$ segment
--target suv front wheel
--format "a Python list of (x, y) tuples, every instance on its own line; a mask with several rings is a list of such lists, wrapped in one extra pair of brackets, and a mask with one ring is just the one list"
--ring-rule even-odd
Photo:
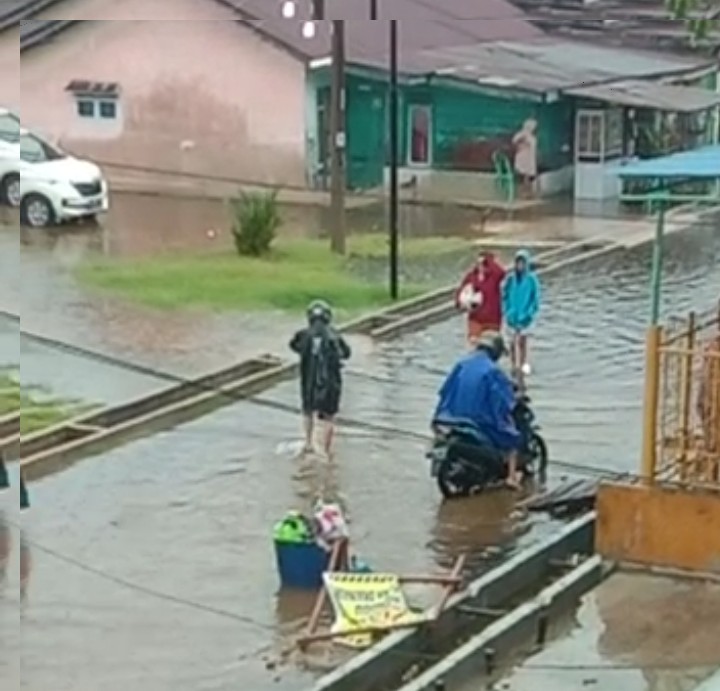
[(12, 173), (5, 176), (0, 183), (0, 201), (14, 208), (20, 206), (21, 199), (20, 184), (20, 178), (19, 174)]
[(21, 224), (29, 227), (38, 228), (42, 228), (52, 225), (54, 221), (54, 212), (50, 201), (45, 197), (39, 194), (29, 194), (22, 199), (20, 207), (20, 216)]

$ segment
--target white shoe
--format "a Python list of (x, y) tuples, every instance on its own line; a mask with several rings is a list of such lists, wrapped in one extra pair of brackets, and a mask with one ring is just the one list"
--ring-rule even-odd
[(528, 376), (530, 376), (532, 372), (532, 369), (529, 363), (524, 363), (521, 367), (521, 371), (523, 375)]

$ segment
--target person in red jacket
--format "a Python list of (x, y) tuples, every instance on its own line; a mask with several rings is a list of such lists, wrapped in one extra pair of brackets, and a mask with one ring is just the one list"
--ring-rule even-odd
[(476, 264), (463, 278), (456, 292), (455, 302), (458, 308), (467, 312), (467, 336), (470, 344), (474, 345), (479, 337), (486, 331), (502, 332), (502, 285), (506, 275), (506, 271), (497, 261), (493, 253), (488, 251), (482, 251), (478, 256)]

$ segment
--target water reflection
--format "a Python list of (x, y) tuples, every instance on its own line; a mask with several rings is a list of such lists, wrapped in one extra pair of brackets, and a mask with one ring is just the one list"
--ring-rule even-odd
[[(28, 688), (119, 691), (131, 684), (140, 691), (234, 689), (241, 678), (249, 689), (304, 689), (312, 676), (293, 670), (277, 679), (256, 649), (284, 637), (284, 626), (293, 627), (305, 604), (278, 599), (271, 539), (272, 525), (290, 508), (307, 508), (320, 490), (346, 501), (355, 549), (376, 569), (420, 573), (444, 568), (463, 550), (471, 553), (473, 567), (486, 568), (488, 546), (507, 554), (538, 539), (548, 527), (511, 514), (505, 495), (491, 495), (441, 508), (438, 492), (429, 475), (422, 440), (365, 431), (340, 436), (335, 467), (318, 466), (305, 477), (289, 451), (299, 436), (298, 417), (243, 402), (181, 428), (125, 446), (37, 484), (32, 533), (53, 547), (138, 584), (243, 614), (243, 623), (203, 615), (126, 590), (39, 555), (35, 590), (23, 638)], [(638, 463), (644, 319), (647, 312), (647, 250), (574, 270), (546, 281), (546, 306), (535, 341), (533, 396), (555, 458), (633, 471)], [(440, 376), (465, 346), (459, 318), (387, 345), (365, 348), (354, 366), (376, 376), (349, 376), (344, 414), (355, 419), (416, 432), (426, 431)], [(97, 303), (82, 302), (60, 269), (48, 282), (46, 265), (28, 253), (29, 275), (38, 279), (23, 296), (58, 334), (80, 329), (86, 343), (116, 348), (121, 341), (127, 358), (154, 359), (164, 367), (184, 362), (165, 344), (147, 337), (143, 354), (133, 350), (130, 337), (104, 330), (98, 314), (115, 321), (116, 307), (97, 313)], [(720, 288), (720, 238), (712, 229), (670, 241), (664, 309), (668, 313), (712, 304)], [(214, 332), (215, 320), (196, 322), (192, 316), (174, 336), (189, 363), (237, 360), (238, 324)], [(282, 402), (297, 400), (297, 382), (287, 382), (266, 395)], [(105, 383), (111, 388), (128, 375), (118, 370)], [(284, 343), (290, 328), (280, 324), (277, 341)], [(59, 303), (69, 307), (53, 314), (50, 307)], [(225, 343), (209, 343), (219, 332)], [(106, 373), (94, 372), (91, 379), (105, 379)], [(290, 444), (278, 453), (280, 439)]]
[(489, 493), (486, 497), (442, 503), (438, 507), (429, 547), (436, 553), (439, 566), (445, 569), (451, 569), (456, 560), (464, 554), (468, 557), (468, 571), (475, 574), (482, 572), (514, 550), (516, 539), (521, 528), (514, 512), (515, 498), (509, 492)]
[[(88, 223), (64, 226), (61, 231), (39, 231), (23, 228), (23, 241), (28, 245), (49, 245), (60, 236), (81, 238), (88, 252), (119, 258), (144, 257), (175, 252), (214, 252), (232, 249), (231, 218), (227, 205), (222, 201), (211, 199), (120, 193), (113, 196), (110, 213), (98, 224)], [(458, 235), (477, 236), (484, 227), (484, 212), (476, 209), (448, 206), (422, 206), (411, 204), (400, 207), (400, 231), (403, 236), (421, 237), (443, 235)], [(283, 204), (281, 210), (283, 221), (282, 232), (285, 237), (328, 237), (331, 217), (329, 209), (321, 206)], [(365, 204), (348, 208), (346, 215), (349, 230), (354, 233), (385, 232), (388, 213), (383, 204), (369, 201)]]

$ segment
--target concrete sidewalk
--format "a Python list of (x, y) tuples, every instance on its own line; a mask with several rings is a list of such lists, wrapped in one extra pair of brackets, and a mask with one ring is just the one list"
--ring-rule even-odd
[[(657, 691), (666, 689), (676, 691), (694, 691), (720, 664), (720, 583), (714, 583), (622, 572), (613, 576), (585, 598), (576, 616), (555, 632), (556, 640), (535, 656), (527, 660), (495, 687), (504, 691), (575, 691), (586, 687), (601, 691)], [(701, 691), (715, 691), (719, 688), (708, 681)], [(478, 687), (469, 686), (462, 691), (475, 691)]]

